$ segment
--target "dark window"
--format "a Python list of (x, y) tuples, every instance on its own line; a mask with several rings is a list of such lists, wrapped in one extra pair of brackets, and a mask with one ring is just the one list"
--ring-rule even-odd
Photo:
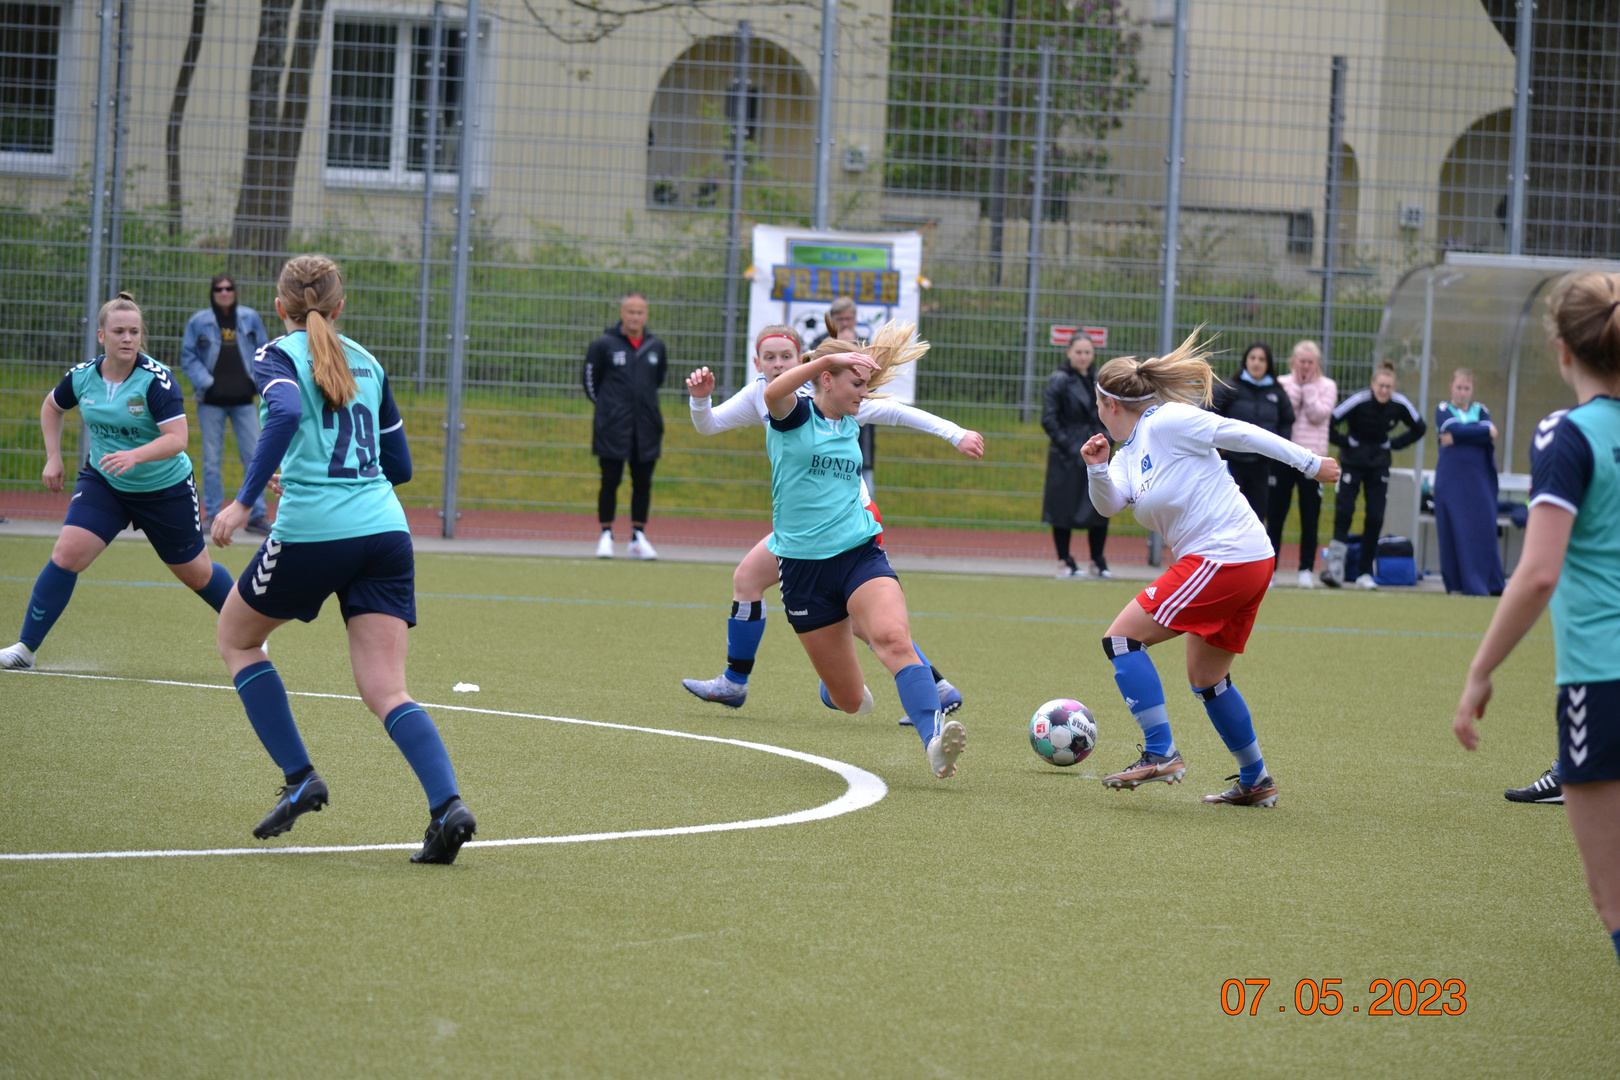
[(0, 152), (39, 154), (54, 154), (60, 34), (62, 7), (46, 4), (4, 3), (0, 5)]
[(328, 167), (383, 170), (390, 169), (395, 90), (394, 86), (398, 31), (395, 25), (341, 22), (334, 24), (330, 116), (327, 158)]
[[(435, 149), (435, 173), (455, 173), (459, 150), (458, 137), (461, 112), (465, 31), (460, 28), (445, 26), (441, 43)], [(425, 167), (429, 108), (432, 86), (432, 24), (423, 24), (412, 27), (411, 95), (409, 151), (406, 169), (420, 173)]]

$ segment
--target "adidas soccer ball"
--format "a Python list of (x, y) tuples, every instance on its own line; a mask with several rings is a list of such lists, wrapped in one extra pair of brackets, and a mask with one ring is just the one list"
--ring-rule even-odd
[(1096, 724), (1089, 710), (1080, 702), (1070, 699), (1056, 699), (1047, 702), (1038, 708), (1030, 721), (1029, 736), (1032, 747), (1041, 758), (1057, 766), (1070, 766), (1086, 758), (1095, 747), (1097, 738)]

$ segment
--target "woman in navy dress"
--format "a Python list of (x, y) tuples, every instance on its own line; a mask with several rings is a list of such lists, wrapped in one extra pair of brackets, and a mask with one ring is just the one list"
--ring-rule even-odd
[(1434, 422), (1440, 444), (1434, 487), (1434, 503), (1442, 577), (1447, 592), (1481, 596), (1501, 594), (1505, 584), (1497, 541), (1498, 474), (1494, 457), (1494, 440), (1498, 432), (1484, 406), (1473, 401), (1474, 379), (1468, 368), (1457, 369), (1451, 384), (1451, 400), (1437, 405)]

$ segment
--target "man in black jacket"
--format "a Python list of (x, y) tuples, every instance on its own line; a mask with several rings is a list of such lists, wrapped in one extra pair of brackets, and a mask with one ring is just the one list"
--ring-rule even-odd
[[(1393, 364), (1385, 360), (1375, 372), (1369, 388), (1349, 396), (1333, 410), (1329, 440), (1341, 449), (1341, 476), (1337, 489), (1334, 537), (1323, 582), (1337, 588), (1342, 585), (1349, 572), (1343, 563), (1359, 489), (1366, 488), (1364, 527), (1355, 583), (1370, 590), (1377, 587), (1371, 572), (1382, 527), (1392, 451), (1411, 445), (1426, 434), (1426, 423), (1410, 400), (1396, 392), (1396, 372)], [(1402, 423), (1407, 430), (1392, 438), (1391, 432)]]
[(640, 291), (630, 291), (621, 299), (619, 323), (609, 327), (586, 351), (582, 386), (595, 407), (592, 453), (600, 458), (602, 478), (599, 494), (599, 519), (602, 530), (596, 553), (599, 558), (613, 558), (612, 526), (615, 518), (617, 493), (627, 462), (632, 476), (631, 512), (632, 538), (628, 552), (631, 558), (656, 559), (656, 552), (643, 535), (649, 512), (652, 476), (660, 454), (664, 426), (656, 393), (667, 377), (669, 359), (663, 341), (647, 332), (648, 302)]

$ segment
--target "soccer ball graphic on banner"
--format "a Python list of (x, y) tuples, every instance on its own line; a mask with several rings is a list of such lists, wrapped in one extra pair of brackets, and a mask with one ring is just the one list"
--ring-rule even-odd
[(1094, 719), (1085, 705), (1072, 699), (1056, 699), (1047, 702), (1038, 708), (1030, 721), (1029, 736), (1032, 747), (1041, 758), (1057, 766), (1070, 766), (1086, 758), (1096, 746), (1097, 731)]

